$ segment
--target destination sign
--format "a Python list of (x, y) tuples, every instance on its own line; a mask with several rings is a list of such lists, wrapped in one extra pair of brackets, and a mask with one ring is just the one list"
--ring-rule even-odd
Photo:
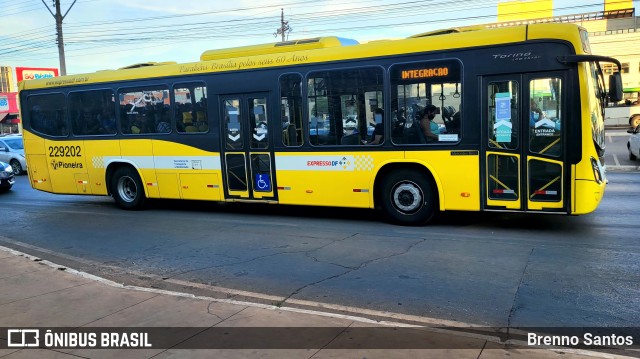
[(449, 67), (437, 67), (435, 68), (429, 68), (409, 70), (402, 70), (401, 75), (402, 79), (418, 79), (440, 77), (444, 77), (448, 76), (449, 72)]

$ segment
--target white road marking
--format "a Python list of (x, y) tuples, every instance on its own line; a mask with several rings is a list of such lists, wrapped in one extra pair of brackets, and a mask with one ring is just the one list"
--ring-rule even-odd
[(616, 154), (614, 152), (613, 157), (614, 161), (616, 166), (620, 166), (620, 163)]

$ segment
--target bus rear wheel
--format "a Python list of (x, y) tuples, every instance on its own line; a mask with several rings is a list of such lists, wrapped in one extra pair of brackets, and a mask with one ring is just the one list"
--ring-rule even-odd
[(421, 225), (425, 224), (432, 219), (436, 211), (436, 197), (433, 186), (425, 174), (411, 170), (400, 170), (388, 174), (383, 181), (381, 195), (382, 203), (382, 207), (387, 216), (395, 223), (405, 225)]
[(136, 170), (130, 167), (119, 167), (114, 173), (111, 180), (111, 192), (118, 206), (124, 209), (131, 210), (141, 209), (143, 206), (146, 199), (141, 179)]
[(640, 114), (638, 114), (632, 116), (629, 121), (630, 126), (635, 129), (639, 124), (640, 126)]

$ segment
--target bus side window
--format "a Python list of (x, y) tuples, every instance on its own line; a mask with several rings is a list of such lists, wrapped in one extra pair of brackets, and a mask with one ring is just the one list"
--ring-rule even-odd
[(201, 133), (208, 132), (209, 128), (209, 123), (207, 109), (207, 98), (206, 87), (204, 83), (185, 83), (174, 85), (174, 111), (176, 118), (176, 128), (179, 133)]
[[(437, 60), (393, 65), (390, 70), (392, 91), (391, 98), (392, 143), (397, 144), (432, 144), (458, 142), (460, 138), (462, 125), (462, 100), (461, 63), (456, 60)], [(436, 106), (439, 110), (429, 122), (429, 129), (423, 129), (426, 120), (421, 121), (424, 117), (424, 110), (429, 105)], [(425, 138), (425, 133), (431, 136), (428, 142)], [(430, 133), (438, 135), (437, 141)]]
[[(312, 145), (358, 145), (363, 143), (372, 144), (381, 144), (384, 140), (384, 116), (375, 116), (376, 109), (383, 111), (382, 107), (384, 103), (383, 82), (384, 76), (382, 68), (372, 67), (355, 69), (313, 72), (309, 74), (308, 82), (309, 132)], [(378, 134), (378, 141), (373, 140)]]
[(282, 141), (285, 146), (302, 146), (302, 115), (303, 111), (302, 104), (302, 76), (299, 74), (285, 74), (280, 79), (281, 114), (282, 132)]
[(159, 128), (164, 128), (159, 123), (167, 119), (164, 114), (167, 110), (167, 106), (169, 103), (169, 93), (168, 89), (158, 86), (145, 88), (131, 89), (126, 92), (119, 93), (120, 103), (120, 113), (121, 129), (124, 134), (142, 134), (157, 133)]
[(114, 94), (111, 90), (96, 90), (94, 91), (85, 91), (71, 92), (68, 97), (69, 117), (72, 124), (72, 131), (74, 135), (86, 136), (99, 135), (112, 135), (116, 133), (116, 124)]
[(507, 149), (514, 150), (519, 146), (518, 128), (520, 124), (519, 117), (521, 103), (518, 99), (519, 89), (519, 83), (516, 81), (506, 81), (489, 82), (487, 91), (488, 111), (488, 143), (489, 147), (499, 149)]
[(561, 90), (561, 79), (557, 78), (544, 78), (531, 80), (529, 84), (530, 90), (529, 98), (530, 108), (530, 116), (529, 149), (532, 153), (557, 157), (562, 154), (562, 138), (561, 133), (562, 129), (561, 122), (562, 115)]
[(52, 93), (54, 94), (36, 95), (32, 95), (27, 98), (27, 106), (30, 110), (30, 125), (32, 129), (43, 134), (54, 136), (67, 136), (69, 132), (68, 130), (66, 118), (64, 115), (65, 111), (65, 96), (61, 93)]

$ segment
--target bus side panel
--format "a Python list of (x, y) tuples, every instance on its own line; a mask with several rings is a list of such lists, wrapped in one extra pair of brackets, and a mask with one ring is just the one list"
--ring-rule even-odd
[(183, 199), (202, 200), (213, 200), (215, 201), (220, 200), (219, 184), (219, 175), (212, 173), (184, 173), (180, 175), (180, 186), (182, 197)]
[(87, 159), (84, 147), (84, 141), (80, 140), (57, 141), (45, 140), (45, 148), (53, 192), (64, 194), (88, 194), (79, 190), (87, 187), (78, 186), (78, 184), (82, 184), (86, 185), (86, 183), (80, 183), (77, 181), (86, 181), (87, 167)]
[(375, 174), (382, 163), (402, 161), (403, 152), (360, 152), (346, 151), (342, 153), (331, 152), (323, 153), (275, 153), (276, 162), (279, 204), (291, 204), (369, 208), (373, 207), (373, 186)]
[(31, 154), (27, 154), (28, 171), (28, 175), (31, 181), (32, 188), (39, 190), (48, 192), (52, 192), (51, 180), (49, 175), (48, 166), (48, 162), (46, 156), (38, 154), (37, 155)]
[(23, 136), (24, 146), (28, 164), (27, 169), (32, 188), (43, 191), (52, 192), (51, 181), (44, 144), (44, 140), (31, 134), (30, 132), (24, 131)]
[(91, 193), (97, 195), (107, 195), (108, 191), (108, 185), (105, 170), (106, 172), (105, 159), (107, 157), (120, 157), (120, 147), (119, 140), (115, 139), (103, 139), (99, 140), (84, 140), (84, 150), (86, 154), (87, 161), (87, 167), (88, 177)]
[(132, 163), (138, 170), (143, 185), (145, 189), (145, 193), (148, 198), (159, 198), (158, 182), (157, 182), (153, 157), (153, 150), (152, 141), (148, 139), (128, 139), (120, 141), (120, 148), (122, 159), (126, 162)]
[(479, 211), (481, 201), (480, 178), (480, 164), (478, 151), (421, 151), (419, 152), (406, 152), (406, 161), (415, 161), (427, 167), (432, 173), (438, 187), (440, 203), (440, 210), (450, 210)]
[(209, 200), (217, 201), (222, 199), (222, 189), (220, 157), (219, 153), (214, 153), (186, 145), (163, 140), (153, 140), (153, 159), (158, 182), (159, 194), (161, 198)]
[(572, 209), (572, 215), (585, 214), (593, 212), (601, 201), (604, 194), (606, 185), (605, 181), (598, 183), (595, 180), (593, 167), (589, 157), (585, 156), (583, 160), (575, 166), (575, 179), (574, 183), (575, 191), (574, 197), (575, 199), (575, 205)]

